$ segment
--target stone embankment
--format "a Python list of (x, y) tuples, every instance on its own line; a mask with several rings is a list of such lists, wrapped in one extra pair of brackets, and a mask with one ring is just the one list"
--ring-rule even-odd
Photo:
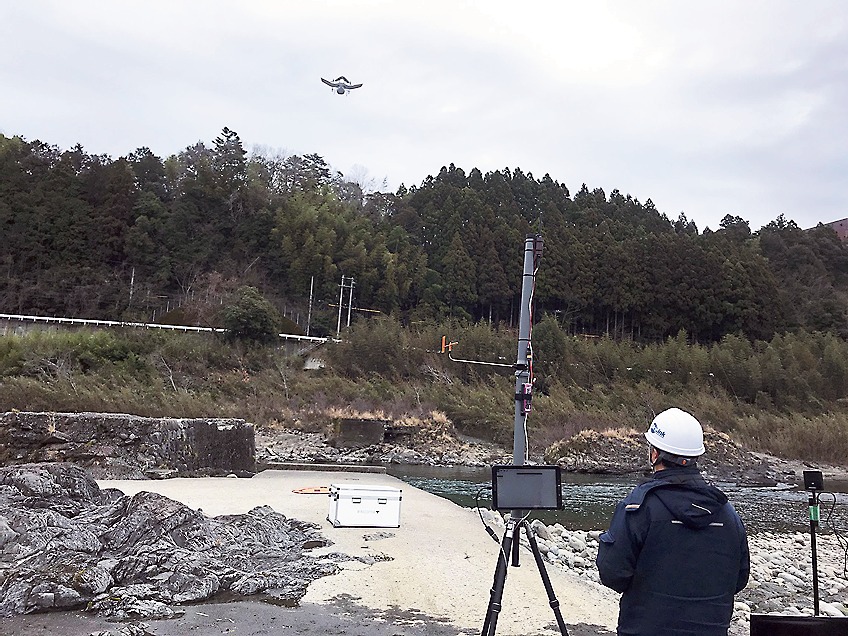
[[(751, 556), (751, 573), (749, 584), (736, 598), (730, 636), (747, 636), (750, 632), (750, 613), (774, 613), (790, 615), (813, 615), (813, 577), (811, 559), (810, 535), (801, 534), (784, 534), (760, 533), (748, 537)], [(549, 565), (569, 570), (588, 580), (600, 585), (595, 562), (598, 552), (598, 539), (602, 530), (588, 531), (568, 530), (559, 524), (547, 526), (539, 520), (533, 520), (531, 526), (544, 559)], [(848, 575), (845, 568), (846, 543), (831, 532), (823, 532), (817, 535), (817, 548), (820, 603), (820, 615), (848, 617)], [(502, 537), (505, 521), (498, 512), (479, 508), (479, 515)], [(521, 534), (522, 545), (529, 549), (526, 536)]]
[(244, 596), (270, 590), (280, 603), (295, 604), (304, 595), (311, 580), (338, 572), (338, 562), (349, 558), (335, 553), (314, 558), (307, 551), (330, 544), (313, 524), (290, 519), (266, 506), (258, 507), (245, 514), (211, 518), (176, 501), (148, 491), (130, 497), (114, 489), (101, 490), (95, 481), (78, 466), (60, 463), (42, 463), (0, 468), (0, 616), (81, 607), (118, 620), (171, 617), (179, 611), (170, 605), (199, 601), (227, 592)]
[(254, 471), (254, 426), (241, 419), (221, 418), (154, 418), (112, 413), (69, 413), (12, 411), (0, 414), (0, 465), (52, 462), (73, 463), (86, 469), (94, 478), (136, 479), (203, 474), (246, 474)]

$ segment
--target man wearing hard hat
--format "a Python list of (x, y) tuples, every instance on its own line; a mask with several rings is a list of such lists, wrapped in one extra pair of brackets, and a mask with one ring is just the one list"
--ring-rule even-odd
[(734, 595), (743, 589), (748, 581), (750, 567), (747, 537), (741, 520), (723, 492), (705, 482), (697, 466), (697, 458), (705, 452), (702, 427), (696, 418), (679, 408), (671, 408), (656, 415), (645, 435), (649, 444), (649, 458), (654, 470), (652, 479), (634, 489), (617, 507), (608, 531), (601, 535), (597, 562), (601, 583), (621, 593), (618, 635), (673, 635), (726, 636), (732, 615)]

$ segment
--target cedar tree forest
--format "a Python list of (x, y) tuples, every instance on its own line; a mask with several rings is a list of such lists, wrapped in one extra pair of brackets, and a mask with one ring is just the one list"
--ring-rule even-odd
[(354, 303), (356, 319), (381, 312), (406, 324), (456, 319), (511, 325), (517, 320), (524, 236), (540, 233), (545, 243), (534, 299), (536, 317), (554, 316), (566, 333), (600, 335), (649, 344), (685, 332), (690, 341), (709, 345), (731, 333), (752, 340), (769, 340), (777, 334), (804, 331), (847, 335), (848, 252), (833, 230), (823, 225), (805, 230), (777, 213), (774, 221), (754, 232), (742, 217), (727, 214), (718, 228), (701, 231), (681, 213), (676, 220), (619, 190), (590, 189), (584, 184), (574, 191), (546, 174), (541, 179), (514, 167), (487, 173), (451, 166), (391, 195), (347, 179), (316, 154), (286, 156), (260, 149), (248, 154), (237, 133), (225, 127), (210, 145), (200, 142), (164, 160), (143, 147), (120, 159), (88, 154), (79, 145), (66, 151), (44, 142), (0, 135), (0, 307), (3, 313), (140, 321), (185, 320), (209, 327), (221, 323), (215, 312), (168, 313), (199, 298), (212, 307), (226, 303), (236, 289), (251, 286), (304, 330), (311, 286), (314, 300), (313, 336), (334, 333), (341, 276), (354, 278)]

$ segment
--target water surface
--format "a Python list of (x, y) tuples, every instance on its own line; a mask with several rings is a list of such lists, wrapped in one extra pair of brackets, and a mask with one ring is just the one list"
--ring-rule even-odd
[[(530, 516), (549, 524), (558, 522), (568, 529), (594, 530), (606, 528), (617, 504), (629, 491), (644, 479), (637, 476), (611, 476), (562, 473), (563, 509), (558, 511), (533, 511)], [(809, 532), (808, 492), (786, 485), (771, 487), (752, 487), (715, 483), (726, 493), (750, 532), (774, 531), (779, 532)], [(388, 473), (418, 488), (444, 497), (464, 507), (473, 507), (478, 504), (486, 508), (491, 508), (491, 468), (413, 466), (391, 465), (386, 467)], [(840, 491), (833, 495), (826, 493), (820, 495), (822, 529), (828, 529), (828, 515), (835, 496), (837, 503), (830, 522), (842, 533), (848, 525), (848, 498), (846, 484), (826, 484), (825, 487)]]

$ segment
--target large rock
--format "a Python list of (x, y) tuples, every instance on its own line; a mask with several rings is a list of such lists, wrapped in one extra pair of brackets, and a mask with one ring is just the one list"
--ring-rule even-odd
[[(613, 429), (605, 431), (585, 430), (551, 445), (544, 453), (545, 462), (559, 464), (567, 472), (602, 474), (650, 474), (647, 455), (647, 443), (641, 431)], [(767, 461), (744, 449), (725, 433), (707, 428), (705, 432), (706, 453), (697, 461), (701, 469), (708, 477), (716, 480), (761, 485), (774, 485), (776, 482)]]
[(310, 581), (337, 571), (336, 563), (311, 557), (304, 551), (329, 544), (315, 525), (287, 518), (268, 507), (258, 507), (245, 514), (212, 518), (159, 494), (142, 492), (130, 498), (115, 490), (103, 490), (80, 468), (70, 464), (44, 463), (0, 468), (0, 616), (86, 606), (107, 615), (125, 618), (137, 615), (143, 606), (152, 614), (162, 615), (162, 606), (206, 599), (222, 591), (245, 595), (270, 590), (284, 602), (295, 603), (303, 596)]
[(253, 426), (241, 419), (199, 418), (152, 418), (123, 414), (97, 413), (43, 413), (14, 411), (0, 414), (0, 465), (46, 462), (71, 462), (86, 468), (97, 478), (136, 478), (144, 476), (198, 473), (248, 473), (254, 470), (255, 439)]

